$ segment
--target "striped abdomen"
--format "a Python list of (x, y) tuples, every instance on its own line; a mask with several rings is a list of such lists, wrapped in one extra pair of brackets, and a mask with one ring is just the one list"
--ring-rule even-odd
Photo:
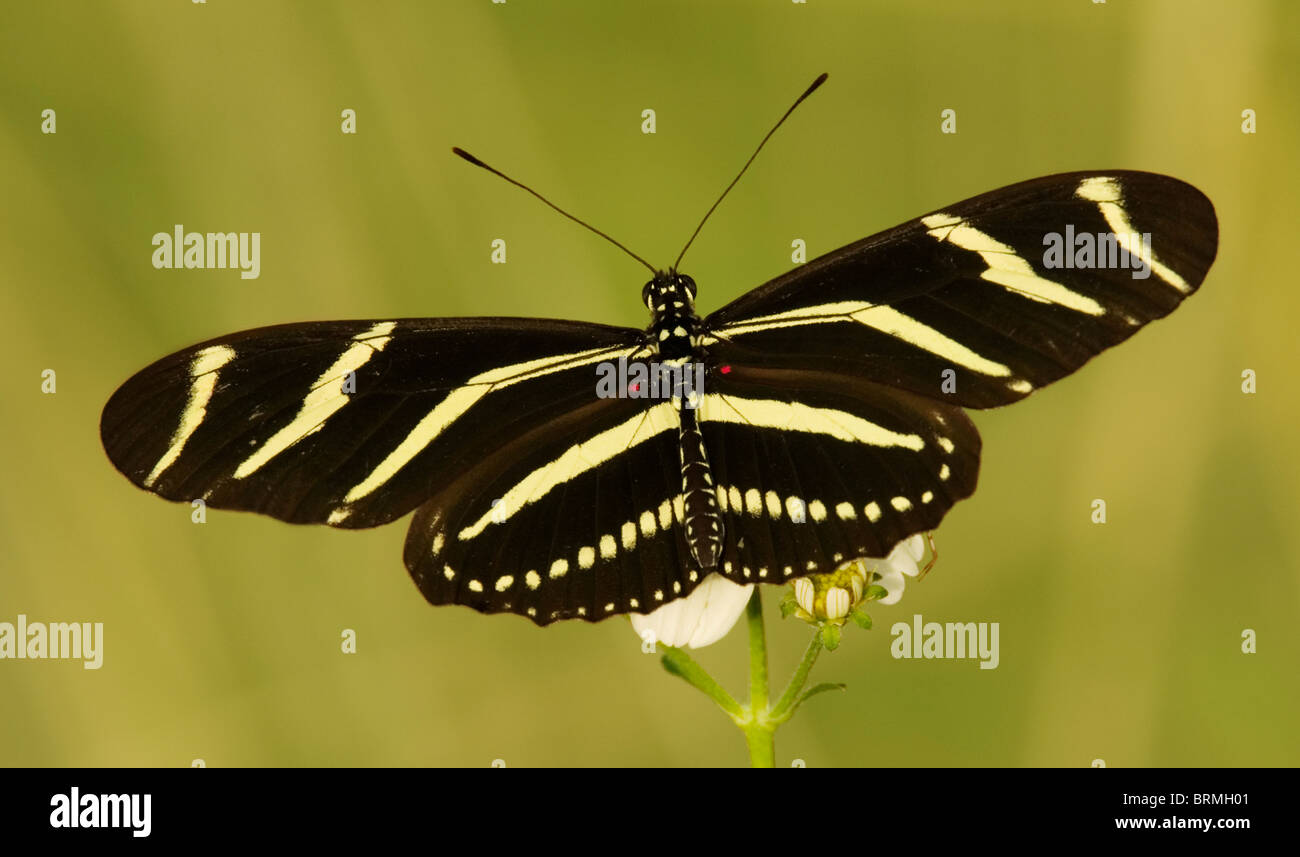
[(717, 567), (721, 555), (723, 531), (703, 437), (698, 424), (696, 410), (683, 406), (680, 411), (679, 445), (681, 460), (686, 537), (692, 556), (701, 569), (708, 570)]

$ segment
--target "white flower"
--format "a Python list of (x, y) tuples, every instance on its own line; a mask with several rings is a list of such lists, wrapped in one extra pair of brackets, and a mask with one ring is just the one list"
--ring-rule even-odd
[[(905, 586), (904, 575), (916, 578), (919, 572), (918, 562), (925, 554), (925, 541), (921, 535), (917, 534), (896, 545), (887, 558), (877, 563), (874, 569), (879, 578), (871, 582), (884, 588), (888, 594), (879, 599), (877, 603), (888, 605), (896, 604), (902, 596)], [(870, 568), (870, 561), (859, 560), (864, 563)]]
[(753, 589), (753, 584), (740, 585), (714, 573), (708, 575), (688, 596), (669, 602), (648, 615), (634, 614), (630, 616), (633, 628), (643, 640), (647, 639), (646, 630), (653, 632), (653, 641), (675, 647), (699, 648), (713, 643), (725, 636), (744, 611)]
[(878, 599), (878, 603), (892, 605), (901, 598), (905, 585), (905, 576), (915, 577), (919, 574), (918, 561), (924, 556), (925, 542), (921, 535), (916, 535), (897, 544), (885, 559), (860, 558), (841, 563), (833, 572), (797, 578), (792, 582), (796, 616), (814, 624), (842, 625), (851, 612), (861, 603), (869, 586), (878, 585), (886, 590), (886, 595)]
[[(793, 580), (795, 597), (801, 617), (811, 621), (826, 620), (840, 625), (863, 598), (866, 587), (873, 584), (883, 587), (887, 593), (877, 603), (893, 605), (903, 596), (905, 576), (916, 577), (919, 573), (918, 562), (925, 554), (925, 540), (919, 533), (897, 544), (886, 559), (858, 559), (844, 563), (831, 575), (813, 575)], [(633, 628), (644, 641), (648, 631), (652, 632), (654, 642), (676, 647), (700, 648), (721, 640), (740, 618), (752, 593), (754, 584), (739, 585), (715, 573), (707, 576), (688, 596), (669, 602), (647, 615), (633, 613), (630, 617)]]

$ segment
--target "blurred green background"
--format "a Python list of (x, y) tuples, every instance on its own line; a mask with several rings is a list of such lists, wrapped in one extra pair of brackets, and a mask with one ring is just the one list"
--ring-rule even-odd
[[(980, 490), (940, 528), (938, 567), (819, 664), (813, 678), (849, 682), (847, 694), (818, 697), (777, 735), (778, 763), (817, 766), (958, 765), (1300, 765), (1296, 393), (1299, 5), (1277, 2), (831, 2), (272, 2), (8, 3), (0, 29), (0, 318), (3, 323), (0, 422), (6, 487), (0, 493), (0, 621), (104, 621), (105, 666), (89, 672), (74, 661), (0, 661), (0, 765), (370, 765), (739, 765), (747, 761), (740, 733), (700, 694), (663, 672), (622, 619), (536, 628), (522, 618), (427, 606), (401, 564), (404, 525), (347, 533), (215, 510), (197, 527), (188, 510), (135, 489), (111, 467), (98, 442), (98, 414), (114, 387), (155, 358), (199, 340), (258, 325), (311, 319), (530, 314), (645, 326), (641, 267), (516, 190), (451, 156), (454, 143), (521, 177), (662, 266), (787, 103), (823, 70), (831, 80), (780, 133), (704, 231), (686, 261), (705, 313), (790, 267), (790, 240), (804, 237), (811, 257), (951, 202), (1025, 178), (1072, 169), (1119, 167), (1161, 171), (1197, 184), (1215, 202), (1221, 225), (1220, 254), (1201, 292), (1170, 318), (1019, 407), (975, 415), (986, 442)], [(195, 231), (261, 231), (262, 274), (153, 269), (151, 235), (178, 222)], [(1000, 621), (1002, 662), (892, 660), (888, 627), (917, 613), (932, 621)], [(784, 681), (810, 634), (803, 624), (775, 619), (778, 589), (767, 588), (774, 681)], [(736, 693), (744, 692), (744, 627), (697, 657)], [(508, 264), (489, 264), (491, 239), (508, 240)], [(958, 111), (958, 134), (938, 133), (943, 108)], [(359, 653), (340, 654), (341, 629), (358, 631)], [(1109, 502), (1109, 523), (1090, 523), (1093, 498)], [(340, 134), (342, 109), (357, 111), (357, 135)], [(1258, 631), (1258, 654), (1239, 651), (1244, 628)], [(57, 134), (39, 133), (44, 108), (57, 110)], [(58, 371), (56, 395), (39, 392), (44, 368)], [(1244, 108), (1258, 112), (1258, 134), (1240, 132)], [(1258, 372), (1258, 394), (1240, 392), (1244, 368)], [(644, 108), (657, 111), (657, 134), (640, 133)]]

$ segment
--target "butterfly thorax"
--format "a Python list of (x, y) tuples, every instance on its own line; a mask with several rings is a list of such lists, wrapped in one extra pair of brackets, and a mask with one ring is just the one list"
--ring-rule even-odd
[(696, 349), (701, 321), (694, 309), (696, 286), (691, 278), (670, 270), (659, 272), (643, 289), (643, 299), (652, 315), (652, 320), (647, 332), (651, 345), (661, 360), (679, 360), (698, 356)]

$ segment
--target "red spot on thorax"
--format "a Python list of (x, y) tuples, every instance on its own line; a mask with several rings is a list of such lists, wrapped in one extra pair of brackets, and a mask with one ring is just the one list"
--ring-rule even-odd
[(720, 369), (721, 374), (729, 374), (733, 368), (730, 365), (723, 365)]

